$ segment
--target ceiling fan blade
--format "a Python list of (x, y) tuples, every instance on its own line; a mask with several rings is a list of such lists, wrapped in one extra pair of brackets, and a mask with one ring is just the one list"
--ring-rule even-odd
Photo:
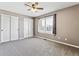
[(29, 11), (32, 9), (27, 9)]
[(43, 10), (43, 8), (42, 8), (38, 8), (36, 9)]
[(36, 5), (38, 5), (38, 2), (35, 2)]
[(31, 7), (30, 5), (26, 4), (24, 5)]

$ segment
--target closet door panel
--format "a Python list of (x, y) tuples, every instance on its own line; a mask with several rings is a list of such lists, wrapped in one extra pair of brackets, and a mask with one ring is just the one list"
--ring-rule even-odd
[(24, 18), (24, 38), (27, 38), (28, 36), (29, 31), (28, 33), (28, 27), (29, 21), (28, 23), (28, 18)]
[(10, 40), (10, 17), (11, 16), (2, 14), (1, 17), (1, 42), (11, 41)]
[(29, 37), (32, 37), (33, 35), (33, 20), (31, 19), (30, 18), (28, 24), (29, 22)]
[(14, 16), (11, 16), (11, 40), (18, 40), (18, 17)]

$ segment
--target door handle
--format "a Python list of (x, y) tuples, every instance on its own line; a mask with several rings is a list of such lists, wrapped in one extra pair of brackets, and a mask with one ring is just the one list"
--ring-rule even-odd
[(0, 30), (3, 31), (3, 29)]

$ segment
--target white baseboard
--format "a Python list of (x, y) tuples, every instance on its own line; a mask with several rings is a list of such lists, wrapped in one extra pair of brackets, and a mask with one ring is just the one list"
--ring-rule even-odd
[(14, 40), (12, 40), (4, 42), (0, 42), (0, 44), (3, 44), (8, 42), (17, 41), (27, 39), (33, 38), (33, 36), (25, 38), (22, 38)]
[(73, 47), (78, 48), (79, 48), (79, 46), (78, 46), (71, 44), (63, 42), (58, 41), (51, 39), (50, 39), (43, 37), (37, 36), (37, 38), (45, 39), (49, 41), (51, 41), (62, 44)]

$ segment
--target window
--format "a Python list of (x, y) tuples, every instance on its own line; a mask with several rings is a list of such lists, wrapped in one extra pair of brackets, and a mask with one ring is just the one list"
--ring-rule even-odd
[(42, 32), (45, 33), (45, 18), (43, 18), (39, 20), (38, 23), (38, 32)]
[(42, 18), (38, 20), (38, 32), (41, 33), (45, 33), (52, 34), (53, 32), (53, 16), (49, 16), (49, 17)]

